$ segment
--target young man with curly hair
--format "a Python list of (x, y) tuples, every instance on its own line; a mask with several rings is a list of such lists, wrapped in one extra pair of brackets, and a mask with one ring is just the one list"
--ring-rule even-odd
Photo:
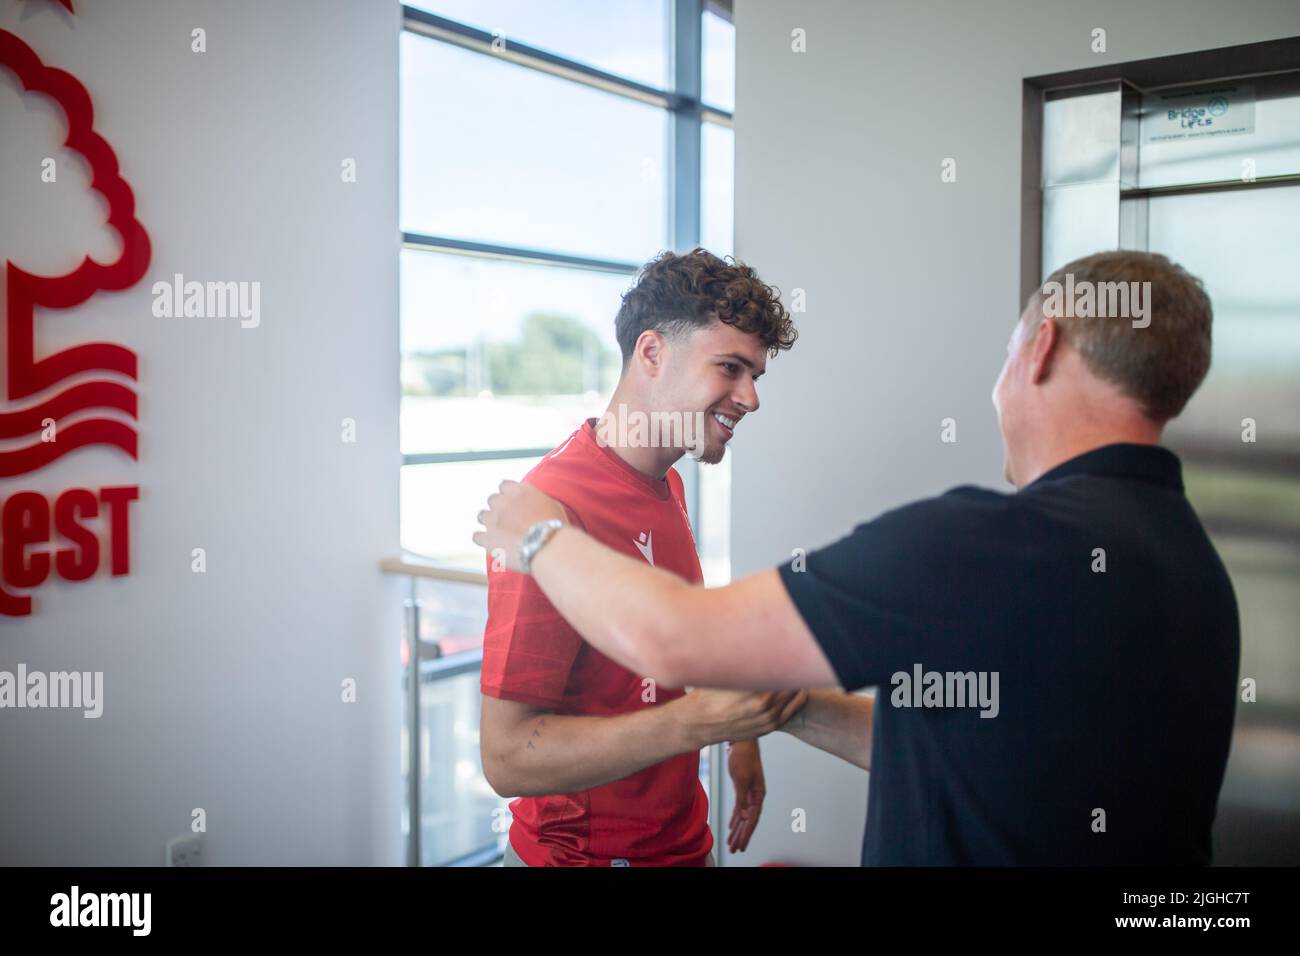
[[(508, 570), (500, 556), (488, 555), (489, 607), (482, 671), (481, 751), (485, 775), (497, 793), (515, 796), (506, 865), (710, 865), (713, 840), (708, 824), (708, 801), (699, 780), (699, 749), (716, 742), (732, 741), (728, 764), (737, 795), (728, 841), (731, 850), (743, 851), (758, 820), (765, 791), (757, 738), (781, 726), (805, 702), (803, 692), (760, 693), (672, 688), (652, 674), (626, 669), (584, 642), (527, 575)], [(719, 462), (742, 419), (760, 408), (756, 385), (769, 357), (791, 347), (797, 334), (776, 290), (763, 283), (751, 268), (696, 249), (684, 256), (666, 252), (645, 265), (634, 287), (625, 294), (614, 324), (624, 363), (620, 380), (603, 418), (587, 420), (523, 479), (562, 503), (568, 521), (610, 547), (697, 586), (703, 580), (685, 507), (682, 480), (672, 466), (687, 452), (707, 463)]]
[(475, 541), (529, 570), (545, 594), (590, 643), (629, 667), (655, 670), (667, 680), (737, 688), (880, 688), (877, 702), (818, 689), (788, 732), (872, 772), (862, 855), (864, 865), (1206, 865), (1212, 861), (1212, 826), (1232, 738), (1240, 664), (1240, 625), (1233, 584), (1185, 493), (1179, 458), (1159, 444), (1165, 425), (1183, 410), (1211, 367), (1212, 305), (1200, 281), (1160, 254), (1112, 249), (1065, 264), (1032, 295), (1014, 328), (992, 393), (1012, 495), (965, 485), (863, 521), (839, 541), (721, 588), (696, 589), (614, 553), (576, 528), (562, 527), (520, 560), (520, 543), (537, 524), (565, 518), (539, 489), (508, 482), (490, 500)]

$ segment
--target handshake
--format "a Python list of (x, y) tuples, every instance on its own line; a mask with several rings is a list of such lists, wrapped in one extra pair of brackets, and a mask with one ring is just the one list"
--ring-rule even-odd
[(678, 722), (689, 749), (698, 749), (718, 742), (750, 740), (784, 728), (788, 722), (800, 715), (808, 700), (808, 690), (790, 690), (767, 692), (708, 689), (697, 689), (666, 705)]

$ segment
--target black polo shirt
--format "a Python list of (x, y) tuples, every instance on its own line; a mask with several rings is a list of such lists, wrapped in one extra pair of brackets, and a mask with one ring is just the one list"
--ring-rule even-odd
[(1239, 658), (1236, 598), (1224, 567), (1184, 494), (1178, 457), (1159, 446), (1117, 444), (1095, 449), (1054, 468), (1015, 494), (1003, 494), (968, 486), (888, 512), (838, 541), (779, 571), (791, 597), (847, 690), (877, 686), (863, 865), (1209, 864), (1210, 834), (1232, 734)]

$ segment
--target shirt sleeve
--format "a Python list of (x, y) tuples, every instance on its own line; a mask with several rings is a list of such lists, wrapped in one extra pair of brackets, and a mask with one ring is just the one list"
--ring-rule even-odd
[(889, 683), (892, 674), (911, 670), (915, 664), (942, 666), (946, 662), (966, 659), (959, 644), (972, 614), (987, 613), (990, 597), (989, 577), (996, 577), (998, 534), (993, 527), (1004, 496), (977, 489), (962, 488), (884, 514), (859, 526), (840, 540), (780, 566), (779, 574), (792, 600), (832, 666), (842, 687), (850, 691)]
[(555, 707), (563, 700), (571, 669), (583, 643), (581, 637), (564, 619), (545, 596), (532, 577), (512, 571), (489, 571), (488, 616), (484, 636), (480, 690), (486, 696), (523, 702), (545, 707)]

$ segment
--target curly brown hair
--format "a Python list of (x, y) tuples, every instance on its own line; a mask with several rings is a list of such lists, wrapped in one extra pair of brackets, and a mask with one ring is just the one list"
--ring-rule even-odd
[(682, 256), (667, 250), (644, 265), (634, 286), (625, 293), (615, 321), (616, 335), (626, 365), (642, 332), (653, 329), (669, 337), (681, 336), (719, 320), (741, 331), (758, 335), (771, 357), (793, 346), (797, 336), (793, 321), (780, 300), (780, 290), (761, 281), (752, 268), (731, 258), (729, 262), (698, 246)]

